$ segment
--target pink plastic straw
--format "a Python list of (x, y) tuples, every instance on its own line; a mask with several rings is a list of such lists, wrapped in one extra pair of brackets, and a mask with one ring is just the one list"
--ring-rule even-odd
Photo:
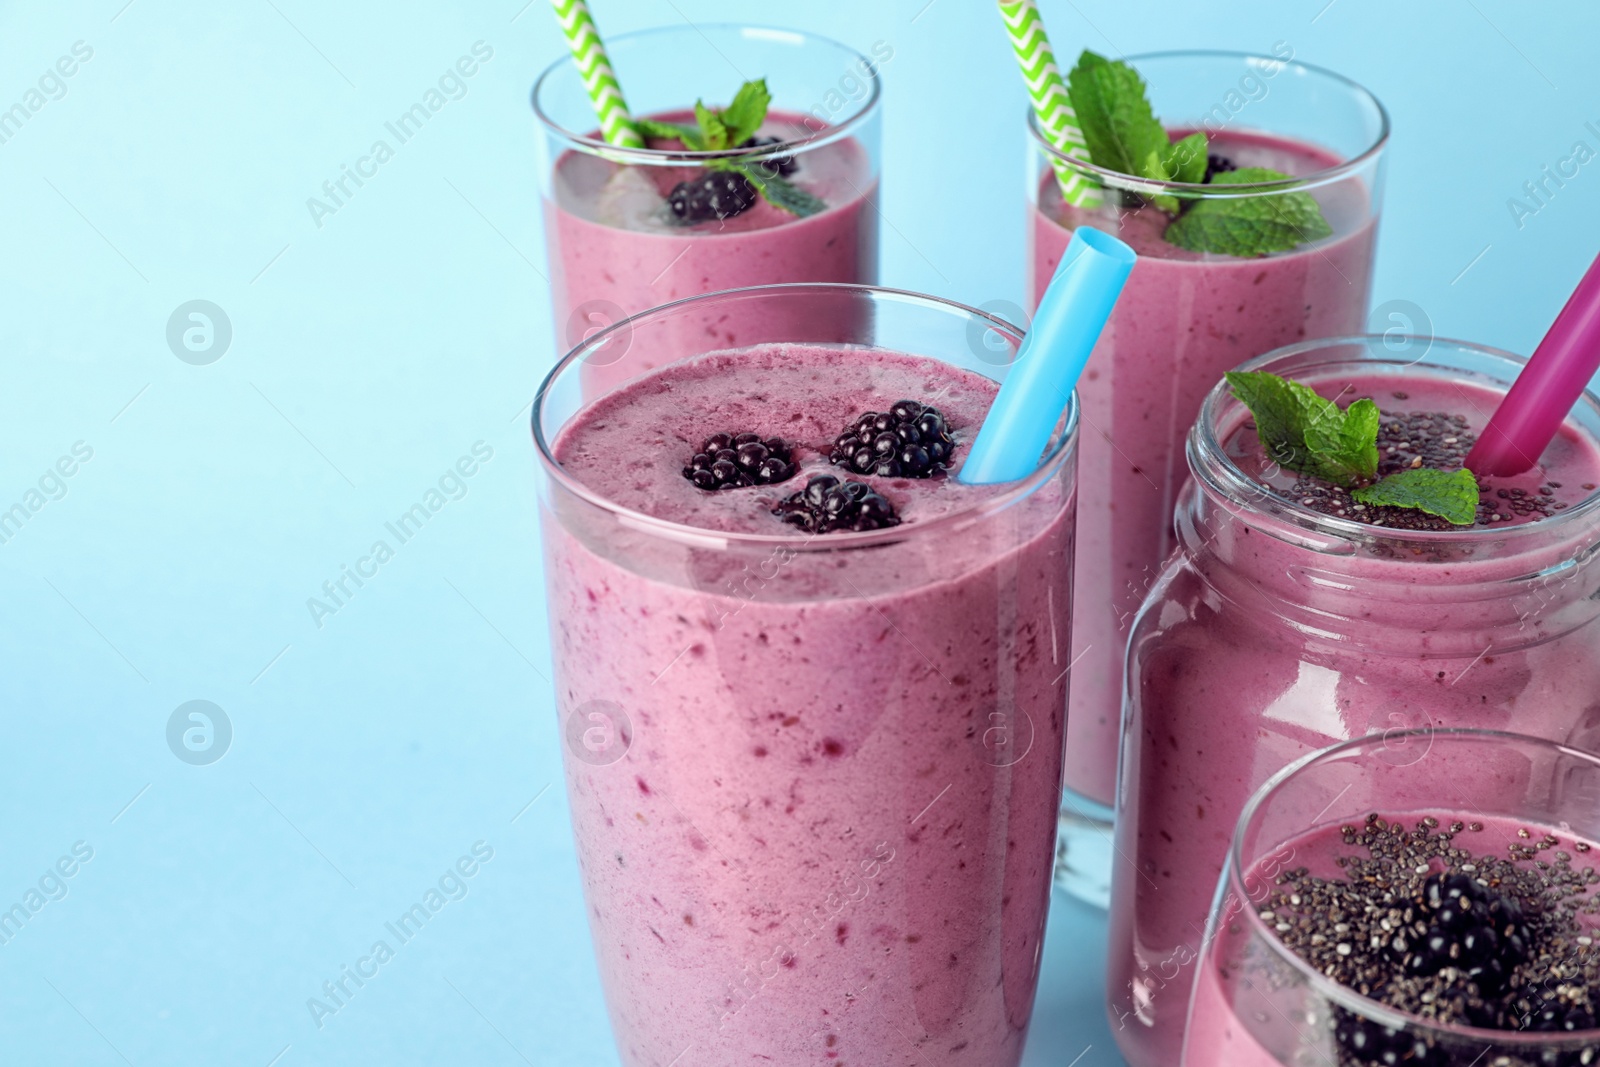
[(1590, 378), (1600, 369), (1600, 257), (1596, 258), (1500, 405), (1466, 459), (1466, 466), (1477, 475), (1509, 476), (1519, 474), (1534, 466), (1583, 392)]

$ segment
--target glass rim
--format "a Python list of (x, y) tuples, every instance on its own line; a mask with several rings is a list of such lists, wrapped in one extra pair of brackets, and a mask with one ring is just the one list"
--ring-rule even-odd
[[(1486, 526), (1475, 525), (1443, 530), (1409, 530), (1374, 525), (1316, 511), (1247, 475), (1226, 451), (1217, 433), (1217, 421), (1222, 403), (1235, 399), (1224, 377), (1208, 393), (1188, 437), (1189, 466), (1196, 482), (1238, 507), (1264, 515), (1281, 515), (1299, 526), (1347, 544), (1380, 539), (1416, 545), (1455, 545), (1490, 540), (1515, 542), (1556, 531), (1563, 531), (1600, 513), (1600, 489), (1564, 510), (1535, 522), (1505, 523)], [(1275, 349), (1240, 364), (1235, 371), (1255, 371), (1292, 356), (1348, 345), (1370, 348), (1372, 344), (1398, 341), (1411, 345), (1447, 346), (1508, 361), (1520, 369), (1527, 364), (1527, 357), (1489, 346), (1448, 338), (1401, 334), (1354, 334), (1303, 341)], [(1416, 360), (1368, 358), (1360, 362), (1451, 370), (1442, 364)], [(1600, 396), (1588, 387), (1580, 397), (1600, 419)], [(1275, 513), (1264, 512), (1251, 498), (1269, 497), (1275, 505)]]
[(1294, 67), (1342, 84), (1357, 97), (1370, 103), (1380, 120), (1376, 139), (1363, 151), (1347, 160), (1302, 176), (1263, 182), (1228, 184), (1222, 187), (1212, 184), (1152, 180), (1098, 166), (1088, 159), (1062, 151), (1051, 144), (1041, 131), (1037, 114), (1030, 107), (1027, 120), (1028, 130), (1036, 145), (1048, 155), (1064, 162), (1075, 171), (1110, 187), (1146, 195), (1168, 193), (1192, 199), (1222, 199), (1272, 195), (1318, 187), (1338, 181), (1363, 168), (1382, 153), (1391, 135), (1392, 127), (1388, 111), (1374, 93), (1353, 79), (1324, 67), (1296, 60), (1228, 50), (1182, 49), (1151, 52), (1125, 56), (1124, 61), (1136, 67), (1141, 62), (1178, 58), (1208, 58), (1279, 64), (1285, 67)]
[(639, 148), (614, 145), (583, 131), (570, 130), (554, 119), (541, 103), (541, 90), (547, 82), (575, 63), (570, 54), (564, 54), (542, 70), (530, 89), (530, 103), (536, 119), (549, 134), (566, 144), (569, 148), (622, 164), (655, 166), (674, 165), (703, 165), (716, 160), (767, 161), (823, 147), (848, 137), (878, 113), (882, 95), (880, 64), (856, 50), (833, 39), (810, 32), (770, 26), (721, 22), (682, 26), (673, 25), (649, 27), (618, 34), (609, 39), (614, 43), (647, 36), (686, 31), (729, 30), (771, 39), (787, 39), (796, 44), (816, 43), (835, 48), (862, 63), (869, 91), (860, 108), (838, 124), (825, 125), (803, 137), (780, 139), (778, 143), (745, 149), (733, 148), (715, 151)]
[[(1264, 935), (1275, 956), (1288, 963), (1316, 994), (1362, 1017), (1391, 1027), (1402, 1026), (1408, 1031), (1481, 1041), (1494, 1045), (1531, 1046), (1563, 1046), (1582, 1041), (1600, 1043), (1600, 1026), (1584, 1030), (1548, 1032), (1499, 1030), (1457, 1024), (1443, 1025), (1365, 996), (1329, 978), (1286, 946), (1253, 905), (1239, 909), (1254, 934)], [(1227, 888), (1245, 902), (1252, 905), (1241, 864), (1243, 839), (1253, 817), (1286, 782), (1312, 765), (1340, 760), (1355, 751), (1400, 739), (1436, 740), (1442, 737), (1485, 742), (1510, 742), (1536, 745), (1562, 756), (1571, 756), (1600, 768), (1600, 756), (1549, 739), (1500, 730), (1460, 727), (1424, 727), (1366, 735), (1340, 742), (1306, 754), (1273, 774), (1249, 798), (1236, 824), (1227, 858)], [(1220, 893), (1208, 922), (1208, 929), (1224, 896)]]
[[(894, 288), (845, 283), (785, 283), (720, 290), (683, 298), (616, 321), (570, 350), (545, 376), (534, 399), (530, 419), (538, 457), (545, 474), (566, 491), (631, 528), (697, 547), (724, 550), (739, 547), (783, 548), (804, 552), (825, 552), (881, 546), (942, 531), (967, 527), (1024, 500), (1056, 475), (1077, 450), (1081, 401), (1075, 388), (1069, 398), (1062, 433), (1031, 474), (970, 505), (927, 521), (863, 532), (756, 534), (743, 532), (711, 530), (666, 520), (623, 506), (598, 493), (570, 474), (554, 457), (541, 414), (548, 395), (564, 373), (577, 367), (589, 351), (602, 347), (620, 331), (663, 317), (685, 307), (717, 298), (775, 296), (786, 293), (851, 294), (891, 298), (907, 304), (957, 313), (978, 320), (1019, 346), (1026, 332), (1021, 328), (983, 310), (940, 297)], [(857, 348), (883, 347), (856, 344)]]

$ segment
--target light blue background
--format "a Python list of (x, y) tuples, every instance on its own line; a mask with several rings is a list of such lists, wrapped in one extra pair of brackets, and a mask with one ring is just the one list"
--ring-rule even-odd
[[(94, 55), (0, 150), (0, 195), (7, 206), (0, 270), (0, 510), (19, 500), (79, 440), (94, 454), (0, 551), (0, 906), (9, 905), (79, 840), (95, 854), (0, 952), (0, 1060), (81, 1064), (613, 1063), (567, 827), (551, 701), (526, 407), (552, 358), (527, 88), (561, 48), (544, 0), (324, 5), (302, 0), (99, 0), (4, 7), (0, 14), (0, 108), (12, 104), (79, 39)], [(1519, 230), (1506, 202), (1600, 123), (1592, 7), (1575, 2), (1287, 0), (1216, 4), (1043, 0), (1060, 52), (1216, 47), (1266, 51), (1279, 41), (1374, 88), (1396, 119), (1375, 301), (1411, 300), (1441, 333), (1529, 351), (1594, 252), (1600, 233), (1600, 164), (1590, 164)], [(1022, 92), (991, 3), (974, 0), (805, 0), (772, 17), (865, 47), (888, 41), (883, 281), (976, 302), (1022, 298)], [(1055, 911), (1030, 1063), (1116, 1063), (1099, 1009), (1100, 925), (1064, 902)], [(479, 39), (495, 53), (454, 100), (319, 229), (305, 203)], [(320, 1030), (305, 1005), (478, 840), (495, 857)], [(480, 440), (494, 458), (336, 614), (315, 625), (305, 605)], [(232, 747), (210, 767), (179, 762), (164, 738), (173, 709), (194, 698), (215, 701), (232, 721)], [(179, 304), (199, 297), (226, 309), (234, 339), (210, 366), (181, 363), (165, 344), (166, 320)], [(594, 0), (603, 30), (738, 17), (727, 0)]]

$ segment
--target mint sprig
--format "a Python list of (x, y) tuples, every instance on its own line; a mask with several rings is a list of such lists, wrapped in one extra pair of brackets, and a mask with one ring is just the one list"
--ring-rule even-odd
[[(642, 118), (633, 121), (640, 136), (680, 140), (688, 150), (698, 152), (719, 152), (738, 147), (755, 135), (765, 120), (772, 97), (764, 79), (756, 79), (742, 84), (727, 107), (715, 110), (697, 99), (694, 109), (696, 122), (693, 126)], [(733, 159), (712, 159), (705, 164), (710, 169), (735, 172), (746, 178), (760, 195), (774, 206), (798, 217), (806, 217), (827, 209), (825, 201), (780, 176), (775, 168), (762, 163), (748, 163)]]
[[(1154, 113), (1142, 78), (1132, 66), (1085, 50), (1068, 76), (1069, 93), (1092, 163), (1105, 169), (1154, 182), (1206, 183), (1209, 142), (1204, 131), (1196, 131), (1174, 143)], [(1176, 218), (1164, 235), (1169, 242), (1187, 250), (1251, 257), (1283, 251), (1327, 237), (1333, 232), (1313, 197), (1301, 192), (1191, 200), (1163, 193), (1146, 194), (1153, 205)], [(1232, 185), (1292, 179), (1290, 175), (1264, 168), (1246, 168), (1212, 175), (1209, 185)]]
[(1443, 518), (1455, 525), (1472, 525), (1476, 520), (1479, 503), (1479, 488), (1471, 471), (1464, 469), (1449, 472), (1428, 468), (1414, 468), (1400, 471), (1371, 486), (1356, 489), (1351, 495), (1357, 502), (1371, 506), (1393, 506), (1417, 509)]
[(1227, 381), (1255, 418), (1259, 438), (1269, 457), (1280, 465), (1347, 487), (1377, 474), (1378, 457), (1376, 442), (1380, 411), (1372, 400), (1358, 400), (1344, 410), (1306, 386), (1265, 372), (1227, 372)]
[(1228, 372), (1225, 376), (1236, 397), (1251, 411), (1262, 447), (1269, 458), (1281, 466), (1351, 489), (1354, 501), (1372, 506), (1394, 506), (1423, 510), (1461, 526), (1474, 523), (1480, 496), (1476, 481), (1469, 470), (1447, 472), (1421, 467), (1392, 474), (1375, 484), (1379, 459), (1377, 446), (1380, 412), (1373, 400), (1362, 398), (1342, 409), (1307, 386), (1267, 372)]
[[(1276, 192), (1271, 194), (1198, 200), (1168, 227), (1164, 236), (1169, 243), (1194, 251), (1219, 252), (1243, 258), (1288, 250), (1330, 236), (1333, 232), (1314, 198), (1303, 192)], [(1244, 168), (1214, 175), (1210, 184), (1217, 186), (1289, 180), (1292, 176), (1266, 168)]]

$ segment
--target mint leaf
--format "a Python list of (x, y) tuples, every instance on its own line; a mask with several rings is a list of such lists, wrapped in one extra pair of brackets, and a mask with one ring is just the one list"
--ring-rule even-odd
[(1379, 458), (1376, 443), (1379, 426), (1379, 408), (1370, 398), (1357, 400), (1341, 413), (1336, 405), (1308, 390), (1319, 404), (1318, 413), (1309, 419), (1305, 432), (1306, 445), (1326, 464), (1338, 468), (1343, 477), (1330, 479), (1347, 485), (1355, 479), (1370, 479), (1376, 475)]
[(697, 135), (696, 128), (688, 126), (660, 121), (648, 118), (638, 118), (633, 121), (634, 127), (643, 138), (672, 139), (683, 141), (687, 145), (690, 138)]
[(1357, 502), (1371, 506), (1394, 506), (1418, 509), (1443, 518), (1455, 525), (1470, 525), (1475, 523), (1479, 501), (1479, 491), (1474, 475), (1466, 469), (1449, 472), (1426, 468), (1414, 468), (1395, 473), (1372, 486), (1355, 490), (1351, 495)]
[(826, 209), (827, 205), (822, 199), (781, 177), (771, 170), (759, 164), (733, 164), (727, 169), (733, 169), (744, 175), (755, 187), (759, 194), (775, 207), (802, 218), (816, 214)]
[(1168, 178), (1165, 162), (1170, 144), (1167, 133), (1153, 113), (1142, 78), (1129, 64), (1110, 60), (1086, 49), (1068, 76), (1070, 96), (1092, 162), (1099, 167), (1129, 175), (1161, 181)]
[(764, 78), (745, 82), (736, 93), (729, 105), (720, 112), (720, 119), (727, 132), (728, 144), (732, 146), (740, 145), (756, 133), (764, 121), (771, 101), (771, 95)]
[(1266, 372), (1228, 372), (1225, 377), (1237, 397), (1252, 412), (1263, 449), (1276, 464), (1344, 486), (1375, 476), (1378, 460), (1376, 445), (1379, 411), (1371, 400), (1357, 400), (1345, 411), (1304, 385)]
[(697, 123), (700, 129), (703, 147), (692, 150), (701, 151), (719, 151), (728, 147), (728, 131), (721, 118), (720, 114), (706, 107), (701, 101), (697, 100), (694, 108)]
[[(1199, 200), (1165, 230), (1167, 242), (1192, 251), (1221, 253), (1241, 257), (1252, 257), (1292, 249), (1303, 243), (1327, 238), (1333, 232), (1315, 200), (1306, 192), (1276, 192), (1265, 195)], [(1264, 168), (1251, 167), (1214, 175), (1210, 184), (1220, 186), (1290, 179), (1290, 175)]]
[(1204, 183), (1209, 145), (1205, 132), (1197, 131), (1178, 141), (1171, 144), (1164, 163), (1166, 171), (1172, 181), (1196, 184)]

